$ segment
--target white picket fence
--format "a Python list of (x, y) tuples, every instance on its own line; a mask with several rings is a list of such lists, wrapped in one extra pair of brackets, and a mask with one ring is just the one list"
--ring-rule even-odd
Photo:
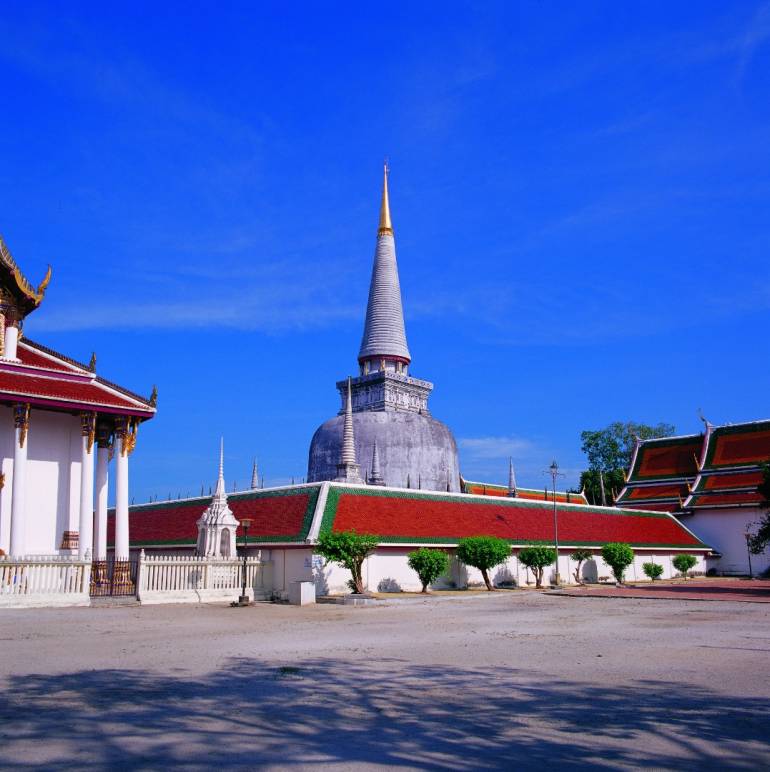
[[(218, 558), (178, 555), (146, 555), (142, 549), (137, 568), (137, 596), (142, 604), (148, 604), (234, 600), (241, 594), (243, 559)], [(272, 593), (272, 563), (257, 557), (248, 557), (246, 563), (246, 593), (253, 599), (267, 599)]]
[(54, 606), (86, 606), (90, 604), (89, 587), (91, 568), (91, 559), (85, 561), (70, 557), (43, 555), (29, 555), (20, 557), (0, 556), (0, 608), (12, 608)]

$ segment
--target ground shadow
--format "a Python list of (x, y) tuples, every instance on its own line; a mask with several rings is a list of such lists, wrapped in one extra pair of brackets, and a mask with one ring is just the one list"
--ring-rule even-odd
[(405, 767), (467, 770), (542, 765), (546, 768), (627, 767), (756, 769), (767, 763), (767, 700), (724, 696), (716, 691), (690, 686), (672, 693), (663, 681), (640, 681), (621, 686), (539, 679), (515, 668), (454, 668), (415, 665), (400, 659), (374, 661), (329, 659), (280, 663), (235, 658), (203, 678), (120, 669), (10, 678), (0, 696), (3, 768), (139, 768), (234, 766), (305, 766), (321, 762), (357, 765), (368, 763)]

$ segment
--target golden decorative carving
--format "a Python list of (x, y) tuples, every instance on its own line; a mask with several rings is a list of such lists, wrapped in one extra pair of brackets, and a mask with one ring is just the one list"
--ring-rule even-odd
[(30, 412), (30, 403), (16, 403), (14, 407), (14, 427), (20, 430), (19, 437), (19, 447), (22, 448), (24, 447), (28, 432)]
[(129, 429), (124, 440), (123, 447), (124, 455), (131, 455), (136, 447), (138, 428), (139, 423), (138, 419), (131, 419), (129, 422)]
[(51, 280), (52, 270), (50, 264), (44, 278), (36, 290), (22, 273), (0, 235), (0, 261), (9, 269), (13, 276), (19, 290), (37, 306), (42, 300), (46, 289)]
[(52, 266), (48, 265), (46, 274), (37, 289), (37, 293), (42, 298), (48, 285), (49, 285), (52, 275)]
[(153, 384), (152, 392), (150, 397), (149, 402), (152, 407), (157, 407), (158, 391), (157, 386)]
[(94, 443), (96, 431), (96, 412), (81, 412), (81, 435), (88, 438), (87, 445), (87, 452), (91, 453)]
[(88, 368), (91, 372), (95, 372), (96, 370), (97, 357), (95, 352), (92, 352), (92, 355), (89, 364)]
[(0, 472), (0, 489), (1, 491), (4, 487), (5, 483), (5, 473)]

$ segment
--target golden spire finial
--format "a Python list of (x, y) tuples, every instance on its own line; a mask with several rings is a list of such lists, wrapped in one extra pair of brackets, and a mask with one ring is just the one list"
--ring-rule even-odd
[(393, 232), (389, 206), (388, 181), (389, 168), (386, 160), (384, 164), (384, 174), (383, 189), (381, 207), (378, 235), (388, 234), (392, 236)]

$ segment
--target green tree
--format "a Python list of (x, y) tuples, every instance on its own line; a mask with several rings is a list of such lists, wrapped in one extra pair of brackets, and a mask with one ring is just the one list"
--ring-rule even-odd
[(577, 563), (576, 569), (574, 573), (575, 580), (578, 584), (582, 584), (580, 573), (582, 563), (593, 558), (593, 551), (585, 548), (578, 548), (570, 556), (571, 559)]
[(362, 575), (362, 566), (365, 559), (377, 546), (379, 542), (379, 537), (369, 534), (359, 534), (352, 530), (351, 531), (333, 532), (329, 531), (321, 534), (316, 547), (316, 552), (328, 561), (339, 564), (351, 572), (352, 578), (350, 584), (353, 591), (360, 594), (365, 592)]
[(448, 558), (446, 553), (440, 550), (436, 549), (421, 548), (408, 554), (408, 564), (418, 575), (422, 585), (422, 592), (426, 594), (428, 585), (433, 582), (448, 570)]
[(662, 565), (651, 562), (645, 562), (642, 567), (645, 574), (653, 582), (660, 577), (663, 573), (664, 569)]
[(602, 546), (602, 556), (605, 562), (611, 567), (617, 583), (622, 584), (624, 573), (626, 568), (633, 563), (634, 557), (634, 553), (631, 547), (626, 543), (611, 542)]
[(676, 569), (681, 572), (683, 576), (686, 580), (688, 571), (696, 565), (697, 561), (694, 555), (686, 554), (678, 554), (673, 559), (673, 564)]
[(544, 568), (556, 562), (556, 550), (543, 544), (532, 544), (521, 549), (518, 554), (518, 558), (520, 562), (532, 570), (536, 580), (536, 588), (540, 588), (542, 583)]
[(624, 471), (629, 468), (636, 438), (647, 439), (670, 436), (675, 433), (675, 426), (661, 422), (655, 426), (631, 422), (614, 422), (603, 429), (597, 430), (586, 430), (581, 433), (581, 449), (588, 459), (588, 469), (581, 474), (580, 484), (591, 503), (598, 504), (602, 503), (600, 473), (603, 477), (607, 503), (612, 505), (613, 491), (617, 494), (624, 485)]
[[(758, 554), (762, 553), (770, 542), (770, 511), (768, 511), (759, 522), (757, 533), (750, 537), (749, 544), (749, 548), (753, 554)], [(763, 479), (757, 489), (762, 496), (762, 505), (766, 510), (770, 509), (770, 461), (763, 466)]]
[(458, 543), (457, 558), (467, 565), (472, 566), (480, 570), (486, 586), (489, 591), (495, 590), (489, 578), (488, 571), (492, 568), (503, 563), (510, 557), (511, 551), (509, 543), (501, 538), (487, 536), (462, 538)]

